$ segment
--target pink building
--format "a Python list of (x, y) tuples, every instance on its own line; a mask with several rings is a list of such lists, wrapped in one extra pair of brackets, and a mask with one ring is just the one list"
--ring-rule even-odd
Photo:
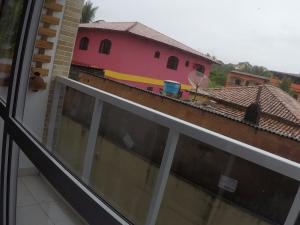
[(191, 87), (188, 81), (188, 76), (191, 71), (196, 70), (200, 71), (208, 76), (212, 64), (217, 63), (215, 60), (185, 45), (138, 22), (108, 22), (100, 21), (93, 23), (80, 25), (75, 47), (72, 64), (100, 69), (104, 71), (104, 76), (117, 80), (130, 85), (158, 92), (163, 86), (163, 80), (173, 80), (181, 83), (182, 90), (190, 89)]

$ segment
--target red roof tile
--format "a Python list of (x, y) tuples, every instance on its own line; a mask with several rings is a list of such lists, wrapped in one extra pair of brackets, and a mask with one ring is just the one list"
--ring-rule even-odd
[(294, 138), (300, 141), (300, 103), (279, 88), (269, 85), (260, 85), (262, 86), (234, 87), (207, 89), (202, 90), (198, 95), (206, 96), (216, 101), (218, 104), (211, 104), (210, 109), (217, 113), (221, 113), (222, 115), (242, 121), (244, 117), (246, 108), (252, 103), (255, 102), (259, 87), (263, 88), (262, 89), (259, 101), (262, 109), (262, 115), (258, 127), (278, 134)]
[(253, 74), (243, 72), (235, 70), (234, 70), (229, 73), (234, 73), (235, 74), (248, 76), (257, 78), (265, 80), (270, 80), (270, 78), (266, 77)]

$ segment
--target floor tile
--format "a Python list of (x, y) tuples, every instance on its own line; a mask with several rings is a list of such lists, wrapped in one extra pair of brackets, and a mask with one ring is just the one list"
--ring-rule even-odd
[(41, 204), (42, 207), (45, 212), (49, 217), (55, 224), (74, 224), (79, 225), (83, 224), (76, 216), (76, 215), (66, 204), (61, 201), (57, 201), (59, 202), (45, 202)]
[(17, 225), (81, 225), (85, 224), (73, 210), (53, 191), (51, 186), (41, 177), (37, 175), (33, 176), (23, 176), (18, 179), (17, 212)]
[(39, 205), (36, 204), (36, 205), (21, 207), (17, 207), (17, 211), (16, 222), (17, 225), (54, 225), (54, 224), (44, 212)]
[(18, 179), (17, 192), (17, 206), (24, 206), (36, 204), (37, 202), (34, 198), (32, 194), (31, 193), (20, 179)]
[(39, 203), (44, 202), (49, 202), (59, 200), (58, 196), (40, 176), (25, 176), (21, 178), (21, 180), (25, 185), (29, 191), (30, 191), (33, 196)]

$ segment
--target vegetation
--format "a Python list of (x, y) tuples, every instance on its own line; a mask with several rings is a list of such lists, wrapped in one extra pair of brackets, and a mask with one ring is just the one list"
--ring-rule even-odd
[(4, 10), (0, 20), (0, 46), (1, 54), (2, 58), (3, 56), (7, 57), (7, 56), (11, 55), (12, 48), (13, 49), (14, 49), (17, 37), (20, 21), (19, 21), (21, 17), (23, 5), (23, 1), (21, 0), (14, 0), (9, 4), (5, 5), (5, 10)]
[(292, 80), (290, 78), (286, 77), (284, 77), (279, 85), (279, 88), (286, 92), (292, 96), (296, 95), (295, 94), (295, 93), (291, 88)]
[(96, 12), (98, 9), (98, 7), (95, 7), (91, 1), (90, 0), (86, 0), (88, 1), (85, 1), (82, 12), (81, 23), (88, 23), (93, 22), (93, 21), (95, 17)]
[(257, 75), (266, 77), (270, 77), (272, 74), (271, 72), (267, 70), (267, 68), (260, 66), (255, 66), (257, 65), (252, 66), (249, 62), (241, 62), (236, 65), (237, 70), (248, 73)]
[(226, 81), (227, 75), (230, 71), (235, 70), (248, 73), (266, 77), (269, 77), (273, 74), (264, 67), (260, 66), (252, 66), (250, 63), (246, 62), (241, 62), (236, 65), (232, 64), (213, 65), (210, 74), (210, 80), (209, 87), (213, 88), (217, 87), (221, 87), (224, 86)]
[(209, 86), (210, 88), (223, 87), (225, 84), (227, 78), (227, 74), (231, 71), (234, 70), (234, 65), (232, 64), (226, 64), (218, 65), (216, 64), (212, 66), (210, 74), (210, 79)]

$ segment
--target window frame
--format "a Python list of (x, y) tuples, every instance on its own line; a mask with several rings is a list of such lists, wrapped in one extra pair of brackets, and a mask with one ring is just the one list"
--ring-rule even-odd
[(94, 225), (98, 225), (100, 220), (105, 224), (111, 225), (132, 224), (125, 218), (120, 215), (113, 209), (107, 206), (107, 204), (93, 192), (75, 176), (50, 152), (24, 127), (20, 121), (23, 115), (30, 69), (33, 52), (35, 45), (35, 38), (28, 37), (36, 37), (40, 21), (36, 18), (40, 18), (43, 6), (43, 1), (27, 0), (25, 4), (23, 18), (20, 30), (12, 66), (12, 71), (9, 84), (6, 104), (0, 100), (0, 115), (4, 122), (3, 138), (1, 157), (0, 197), (1, 201), (0, 214), (0, 223), (6, 225), (14, 225), (16, 212), (16, 186), (18, 162), (18, 157), (21, 150), (47, 180), (64, 198), (88, 224)]
[[(20, 151), (15, 149), (14, 141), (19, 146), (21, 146), (24, 153), (42, 173), (48, 180), (65, 198), (89, 224), (98, 225), (100, 220), (104, 225), (130, 224), (126, 219), (121, 217), (112, 209), (106, 205), (104, 200), (99, 198), (82, 183), (63, 165), (58, 161), (56, 157), (43, 146), (29, 131), (25, 129), (16, 117), (23, 117), (24, 101), (26, 96), (27, 84), (29, 78), (28, 73), (31, 63), (31, 57), (34, 47), (35, 39), (26, 37), (31, 37), (36, 35), (38, 27), (38, 21), (33, 21), (39, 16), (42, 9), (42, 1), (29, 0), (23, 23), (19, 45), (16, 49), (17, 54), (14, 59), (12, 70), (14, 75), (11, 77), (8, 92), (7, 104), (0, 102), (0, 115), (4, 121), (4, 130), (1, 157), (1, 197), (0, 218), (1, 224), (9, 225), (13, 225), (11, 208), (13, 203), (11, 200), (16, 197), (15, 188), (10, 188), (16, 180), (16, 175), (14, 172), (18, 163), (17, 159), (14, 154)], [(145, 117), (170, 125), (173, 129), (169, 136), (169, 152), (164, 155), (165, 159), (158, 178), (159, 182), (155, 191), (160, 195), (156, 195), (149, 213), (150, 216), (147, 221), (146, 225), (154, 225), (158, 212), (161, 200), (171, 165), (175, 149), (178, 132), (186, 133), (192, 136), (209, 141), (214, 141), (215, 145), (224, 147), (238, 155), (244, 155), (268, 168), (274, 168), (283, 173), (296, 177), (300, 180), (300, 175), (299, 170), (291, 170), (296, 166), (292, 164), (287, 165), (277, 157), (275, 159), (277, 164), (275, 166), (273, 161), (265, 161), (271, 155), (265, 152), (265, 158), (260, 158), (260, 152), (254, 151), (254, 147), (234, 141), (227, 143), (227, 139), (219, 135), (213, 136), (212, 132), (183, 121), (181, 127), (173, 125), (180, 120), (167, 115), (161, 116), (163, 114), (153, 110), (140, 107), (137, 103), (132, 103), (132, 109), (138, 112), (145, 112)], [(295, 197), (294, 202), (286, 220), (285, 225), (290, 225), (294, 224), (299, 214), (300, 208), (300, 188)], [(113, 97), (116, 102), (120, 101), (123, 107), (128, 107), (128, 101)], [(64, 81), (70, 83), (74, 86), (79, 85), (74, 81)], [(243, 148), (253, 149), (253, 152), (245, 152)], [(97, 90), (90, 88), (87, 92), (94, 92)], [(101, 94), (107, 98), (111, 95)], [(204, 136), (209, 133), (211, 136)], [(101, 95), (98, 91), (96, 95)], [(80, 84), (81, 88), (85, 85)], [(196, 130), (201, 131), (197, 133)]]
[(112, 42), (110, 39), (104, 39), (100, 42), (99, 51), (100, 54), (109, 55), (111, 54)]
[(79, 46), (79, 50), (86, 51), (88, 50), (89, 46), (89, 42), (90, 42), (89, 38), (85, 36), (86, 37), (82, 37), (80, 40)]
[(167, 66), (165, 66), (169, 69), (173, 70), (177, 70), (179, 65), (179, 58), (175, 56), (169, 56), (167, 62)]
[(154, 58), (159, 59), (160, 57), (160, 51), (158, 49), (156, 52), (155, 50), (154, 57)]

